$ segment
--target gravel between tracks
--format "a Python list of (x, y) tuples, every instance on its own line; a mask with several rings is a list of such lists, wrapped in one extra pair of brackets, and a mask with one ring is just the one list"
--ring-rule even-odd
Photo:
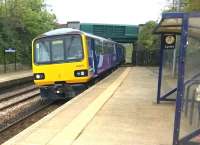
[[(54, 102), (53, 104), (46, 108), (36, 113), (13, 126), (9, 128), (1, 133), (0, 134), (0, 144), (1, 144), (6, 141), (10, 138), (16, 135), (20, 132), (28, 127), (42, 118), (53, 111), (54, 110), (59, 107), (66, 102), (64, 101), (56, 101), (58, 102)], [(44, 101), (43, 101), (39, 98), (37, 99), (35, 99), (30, 102), (26, 103), (27, 104), (22, 104), (16, 108), (13, 109), (15, 110), (10, 110), (10, 111), (6, 113), (2, 116), (2, 113), (0, 116), (0, 120), (3, 118), (5, 122), (9, 120), (11, 123), (12, 121), (10, 120), (16, 119), (14, 118), (19, 117), (23, 114), (28, 112), (34, 108), (41, 106), (43, 103), (44, 105)], [(7, 113), (10, 115), (7, 115), (7, 119), (4, 118)], [(1, 120), (0, 125), (2, 122)]]

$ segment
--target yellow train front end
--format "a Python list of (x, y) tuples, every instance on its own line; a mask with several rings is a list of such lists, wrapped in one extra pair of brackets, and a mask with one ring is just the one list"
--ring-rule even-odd
[[(55, 84), (61, 82), (69, 84), (81, 83), (85, 83), (89, 81), (90, 77), (87, 74), (88, 67), (86, 62), (82, 61), (83, 62), (79, 62), (60, 64), (56, 64), (39, 66), (35, 65), (33, 67), (34, 78), (34, 83), (38, 86), (42, 86)], [(75, 72), (79, 70), (81, 74), (82, 70), (86, 76), (78, 77), (75, 76)], [(39, 78), (41, 77), (42, 79)]]
[(70, 89), (68, 88), (76, 87), (80, 87), (90, 81), (92, 74), (89, 73), (88, 50), (86, 38), (85, 34), (76, 34), (67, 32), (63, 32), (62, 35), (52, 32), (42, 36), (37, 38), (33, 41), (32, 56), (32, 66), (34, 77), (34, 83), (40, 87), (41, 95), (42, 97), (47, 98), (65, 97), (66, 97)]

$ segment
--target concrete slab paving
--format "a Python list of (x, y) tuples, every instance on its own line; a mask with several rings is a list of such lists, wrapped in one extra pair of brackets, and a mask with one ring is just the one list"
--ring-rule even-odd
[(137, 67), (133, 68), (125, 80), (112, 97), (96, 115), (93, 119), (84, 130), (73, 144), (74, 145), (171, 145), (172, 141), (172, 137), (174, 116), (174, 104), (162, 104), (158, 105), (154, 103), (156, 98), (156, 91), (157, 83), (156, 79), (147, 68)]

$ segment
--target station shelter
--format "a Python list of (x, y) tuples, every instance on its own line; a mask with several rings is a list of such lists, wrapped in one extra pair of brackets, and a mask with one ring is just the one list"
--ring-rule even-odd
[(154, 31), (155, 34), (159, 34), (161, 37), (160, 58), (160, 62), (158, 80), (157, 103), (163, 103), (167, 101), (175, 101), (176, 105), (174, 122), (173, 145), (200, 145), (200, 13), (184, 13), (180, 12), (178, 13), (163, 13), (162, 18), (158, 25)]

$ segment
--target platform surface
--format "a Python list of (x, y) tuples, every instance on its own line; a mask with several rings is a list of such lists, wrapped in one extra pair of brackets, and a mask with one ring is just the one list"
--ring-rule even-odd
[(33, 125), (8, 141), (3, 145), (171, 145), (172, 139), (174, 111), (174, 104), (162, 104), (158, 105), (154, 103), (156, 99), (156, 91), (157, 83), (156, 78), (150, 69), (143, 67), (135, 67), (131, 68), (120, 68), (107, 78), (84, 92), (80, 95), (62, 106)]
[(28, 70), (24, 71), (14, 72), (10, 73), (0, 74), (0, 83), (8, 82), (9, 81), (23, 79), (24, 78), (33, 76), (33, 74), (31, 70)]

